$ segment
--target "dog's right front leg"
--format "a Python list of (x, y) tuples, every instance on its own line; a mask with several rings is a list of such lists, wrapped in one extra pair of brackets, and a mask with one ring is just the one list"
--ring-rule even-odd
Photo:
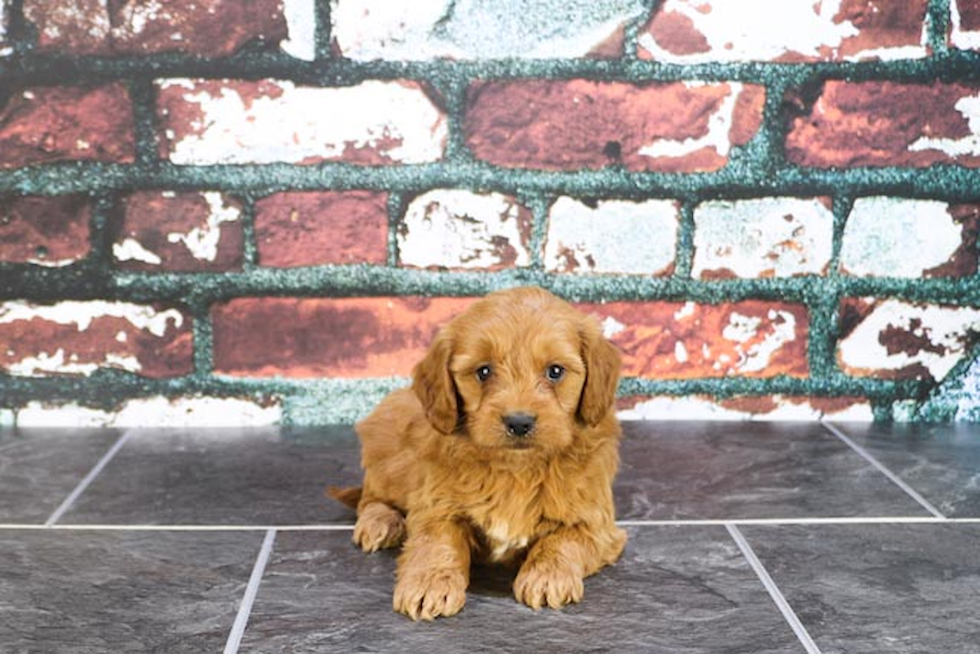
[(408, 523), (408, 537), (398, 561), (397, 576), (393, 600), (393, 609), (415, 620), (431, 620), (437, 617), (454, 615), (462, 609), (465, 603), (465, 593), (468, 586), (473, 539), (472, 528), (466, 523), (452, 519), (436, 519), (414, 520), (410, 511)]

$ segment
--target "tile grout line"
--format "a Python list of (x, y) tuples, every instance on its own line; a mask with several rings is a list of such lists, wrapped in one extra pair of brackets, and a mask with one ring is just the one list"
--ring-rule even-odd
[(706, 519), (624, 520), (616, 521), (616, 525), (622, 527), (696, 526), (755, 525), (792, 526), (846, 525), (891, 524), (938, 524), (957, 523), (970, 524), (980, 522), (980, 518), (967, 518), (949, 519), (930, 516), (841, 516), (843, 517), (765, 518), (728, 518)]
[(101, 524), (97, 523), (87, 524), (60, 524), (49, 527), (33, 524), (0, 523), (0, 529), (27, 530), (48, 528), (53, 530), (72, 531), (153, 531), (215, 532), (260, 531), (265, 532), (272, 530), (279, 532), (301, 531), (314, 532), (351, 532), (354, 528), (353, 524), (266, 525), (252, 524)]
[[(851, 517), (780, 518), (677, 519), (623, 520), (616, 521), (616, 526), (637, 528), (652, 527), (696, 527), (733, 525), (742, 526), (819, 526), (852, 525), (909, 525), (922, 524), (973, 525), (980, 524), (980, 518), (941, 518), (930, 516), (861, 516)], [(354, 530), (354, 524), (299, 524), (274, 526), (254, 524), (101, 524), (60, 524), (48, 525), (37, 523), (0, 523), (0, 530), (29, 531), (45, 530), (60, 531), (132, 531), (215, 532), (267, 531), (273, 529), (279, 532), (349, 532)]]
[(947, 517), (902, 479), (831, 423), (820, 421), (824, 428), (835, 436), (863, 458), (935, 517), (946, 521)]
[(754, 571), (787, 622), (808, 654), (822, 654), (820, 650), (780, 590), (739, 529), (733, 524), (729, 523), (725, 526), (746, 560)]
[(48, 518), (44, 524), (45, 527), (53, 527), (60, 519), (73, 505), (81, 495), (96, 478), (135, 432), (137, 430), (131, 429), (124, 432), (114, 444), (79, 483), (52, 514)]
[(242, 639), (271, 553), (277, 532), (276, 528), (270, 528), (266, 532), (263, 542), (255, 562), (237, 613), (236, 618), (229, 633), (224, 650), (224, 654), (237, 654)]

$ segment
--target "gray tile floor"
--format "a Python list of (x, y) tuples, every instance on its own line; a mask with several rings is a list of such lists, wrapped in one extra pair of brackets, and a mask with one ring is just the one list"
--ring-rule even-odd
[(390, 611), (395, 554), (364, 555), (349, 543), (353, 512), (323, 497), (325, 485), (358, 483), (358, 448), (350, 428), (164, 431), (156, 430), (0, 431), (0, 652), (478, 652), (979, 652), (980, 635), (980, 426), (898, 426), (731, 423), (626, 423), (622, 467), (615, 491), (619, 518), (630, 534), (627, 550), (618, 564), (587, 580), (584, 601), (561, 611), (532, 611), (510, 598), (511, 573), (497, 569), (477, 569), (463, 614), (429, 624), (416, 624)]

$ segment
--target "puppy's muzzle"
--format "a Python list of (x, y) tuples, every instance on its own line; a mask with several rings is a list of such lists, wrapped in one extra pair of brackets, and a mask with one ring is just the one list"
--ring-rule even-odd
[(521, 412), (504, 415), (502, 419), (508, 435), (518, 438), (525, 438), (530, 436), (534, 429), (536, 421), (535, 416)]

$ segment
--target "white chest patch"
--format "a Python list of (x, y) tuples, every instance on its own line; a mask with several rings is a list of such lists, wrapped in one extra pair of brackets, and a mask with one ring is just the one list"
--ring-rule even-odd
[(529, 540), (526, 536), (518, 537), (510, 533), (509, 525), (504, 523), (494, 522), (484, 532), (490, 548), (490, 558), (494, 561), (500, 561), (517, 552), (527, 547)]

